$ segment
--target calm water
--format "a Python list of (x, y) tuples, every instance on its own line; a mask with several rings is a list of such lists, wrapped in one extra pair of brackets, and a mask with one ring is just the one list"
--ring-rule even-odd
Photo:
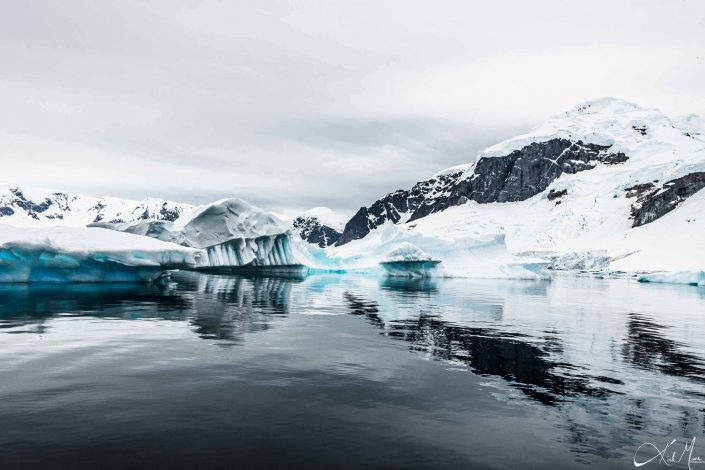
[[(305, 279), (227, 277), (180, 273), (172, 286), (0, 286), (0, 468), (169, 468), (247, 468), (260, 467), (631, 468), (638, 445), (649, 441), (661, 447), (678, 438), (672, 449), (681, 455), (684, 439), (697, 438), (693, 455), (705, 457), (705, 289), (580, 278), (556, 278), (553, 282), (450, 280), (414, 282), (339, 275), (311, 276)], [(636, 458), (646, 460), (656, 453), (647, 445)], [(656, 460), (643, 468), (666, 468)]]

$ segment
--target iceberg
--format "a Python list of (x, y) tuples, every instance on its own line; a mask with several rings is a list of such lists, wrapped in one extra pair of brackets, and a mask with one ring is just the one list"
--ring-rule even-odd
[(272, 213), (256, 207), (241, 199), (231, 198), (217, 201), (196, 209), (188, 216), (184, 216), (174, 222), (158, 220), (141, 221), (127, 224), (93, 224), (91, 225), (144, 236), (189, 247), (202, 249), (204, 254), (196, 263), (196, 269), (217, 271), (268, 270), (278, 267), (300, 270), (302, 266), (297, 262), (292, 247), (292, 233), (290, 229), (291, 224)]
[(191, 246), (201, 248), (209, 247), (235, 239), (252, 240), (263, 236), (274, 237), (288, 232), (289, 224), (272, 213), (256, 207), (241, 199), (231, 198), (218, 201), (202, 208), (183, 228), (181, 232), (185, 243)]
[(29, 228), (0, 225), (0, 282), (149, 282), (160, 278), (168, 270), (194, 267), (201, 256), (201, 251), (145, 237), (98, 228), (69, 227)]
[(390, 276), (401, 277), (425, 277), (430, 276), (440, 262), (439, 260), (435, 260), (416, 246), (408, 242), (402, 242), (388, 254), (386, 258), (380, 264)]
[(205, 254), (197, 265), (197, 269), (205, 271), (230, 273), (235, 272), (266, 272), (272, 274), (304, 274), (308, 271), (306, 266), (297, 262), (291, 247), (293, 240), (289, 233), (278, 234), (280, 235), (262, 236), (254, 238), (235, 238), (225, 242), (205, 248)]
[(637, 278), (639, 282), (655, 283), (684, 284), (695, 286), (705, 286), (705, 271), (679, 271), (677, 272), (671, 272), (640, 274)]
[[(265, 271), (269, 272), (280, 271), (301, 271), (306, 268), (297, 262), (291, 248), (292, 236), (288, 223), (271, 213), (258, 208), (240, 199), (233, 198), (219, 201), (206, 207), (199, 212), (184, 226), (179, 235), (182, 243), (204, 249), (205, 253), (197, 265), (197, 269), (215, 271)], [(166, 236), (173, 236), (173, 232), (168, 232)]]

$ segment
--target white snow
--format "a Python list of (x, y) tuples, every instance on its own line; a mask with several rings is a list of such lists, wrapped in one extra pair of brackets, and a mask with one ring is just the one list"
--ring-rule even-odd
[(0, 282), (107, 282), (152, 280), (168, 269), (193, 267), (201, 255), (200, 251), (146, 237), (99, 228), (59, 227), (38, 228), (13, 226), (0, 224)]
[[(574, 141), (581, 140), (586, 143), (612, 146), (611, 152), (623, 151), (628, 154), (644, 143), (653, 140), (669, 143), (678, 135), (682, 136), (688, 130), (677, 126), (686, 123), (672, 120), (656, 109), (643, 108), (633, 103), (616, 98), (606, 97), (583, 103), (564, 113), (550, 117), (546, 122), (532, 129), (529, 133), (512, 138), (490, 147), (481, 152), (476, 158), (504, 156), (534, 142), (542, 142), (557, 138), (564, 138)], [(645, 124), (647, 134), (643, 135), (633, 128)], [(692, 115), (688, 118), (693, 122), (697, 122), (697, 115)]]
[(341, 232), (348, 220), (340, 214), (327, 207), (320, 206), (308, 210), (301, 214), (301, 217), (306, 218), (316, 218), (320, 224), (330, 227)]
[[(598, 165), (593, 169), (573, 174), (564, 174), (542, 193), (521, 202), (479, 204), (473, 201), (398, 226), (399, 230), (425, 238), (462, 240), (503, 235), (509, 253), (535, 253), (564, 269), (622, 270), (631, 273), (662, 272), (699, 272), (705, 270), (705, 190), (696, 193), (671, 212), (644, 226), (632, 228), (630, 209), (636, 198), (627, 198), (625, 188), (642, 183), (656, 182), (656, 186), (696, 171), (705, 171), (705, 140), (701, 133), (702, 119), (695, 115), (671, 119), (658, 111), (613, 98), (605, 98), (582, 104), (565, 113), (553, 117), (527, 134), (497, 144), (480, 153), (477, 158), (504, 156), (526, 145), (559, 137), (612, 146), (608, 152), (624, 152), (629, 158), (626, 162), (613, 165)], [(378, 242), (386, 228), (377, 230), (359, 242), (349, 242), (349, 251)], [(445, 170), (438, 174), (446, 174), (463, 170), (468, 178), (475, 167), (474, 163)], [(567, 195), (552, 201), (546, 197), (551, 190), (567, 190)]]
[[(180, 205), (181, 215), (175, 222), (135, 221), (141, 209), (157, 210), (164, 200), (126, 201), (101, 198), (111, 210), (104, 209), (104, 221), (114, 216), (129, 221), (119, 229), (209, 250), (203, 263), (272, 263), (303, 263), (314, 269), (337, 270), (374, 270), (400, 244), (409, 243), (434, 259), (441, 261), (443, 275), (478, 277), (547, 278), (546, 265), (559, 269), (606, 270), (638, 274), (644, 281), (700, 282), (705, 266), (705, 189), (695, 194), (673, 211), (644, 226), (632, 228), (630, 209), (636, 198), (627, 198), (626, 187), (651, 182), (658, 185), (696, 171), (705, 171), (705, 143), (703, 120), (695, 114), (671, 119), (655, 109), (644, 108), (619, 99), (605, 98), (587, 102), (548, 120), (530, 132), (488, 148), (476, 158), (504, 156), (531, 143), (561, 138), (611, 146), (609, 153), (622, 152), (629, 157), (626, 162), (612, 165), (597, 164), (594, 169), (563, 175), (542, 193), (521, 202), (481, 204), (472, 201), (411, 222), (387, 223), (364, 238), (341, 246), (321, 249), (289, 235), (289, 223), (240, 199), (228, 199), (200, 207)], [(81, 224), (94, 217), (93, 199), (67, 195), (72, 210), (63, 210), (64, 220), (41, 219), (46, 224)], [(332, 210), (319, 207), (305, 213), (336, 229), (345, 224)], [(445, 170), (438, 174), (465, 172), (466, 178), (472, 174), (474, 162)], [(172, 252), (161, 241), (141, 238), (159, 244), (146, 260)], [(135, 254), (143, 251), (117, 248), (127, 265), (134, 263)], [(0, 226), (0, 236), (16, 242), (23, 237)], [(55, 196), (55, 192), (38, 192), (30, 194), (35, 202)], [(567, 194), (553, 201), (546, 196), (552, 191), (567, 190)], [(125, 240), (105, 238), (105, 251), (114, 243), (120, 248)], [(83, 239), (75, 247), (94, 254), (98, 249), (82, 247)], [(61, 207), (63, 195), (56, 200), (55, 207)], [(11, 215), (0, 221), (17, 222)], [(9, 194), (0, 189), (0, 201)]]
[(210, 204), (196, 207), (189, 213), (185, 214), (174, 222), (151, 220), (120, 224), (107, 224), (106, 228), (142, 235), (197, 248), (204, 248), (220, 244), (235, 239), (253, 239), (264, 236), (269, 236), (273, 237), (288, 232), (289, 223), (272, 213), (261, 209), (241, 199), (234, 198), (220, 200)]
[[(13, 214), (0, 214), (0, 223), (21, 226), (85, 226), (96, 221), (109, 222), (113, 221), (134, 222), (148, 214), (149, 218), (162, 218), (160, 212), (163, 208), (169, 211), (176, 211), (182, 216), (192, 211), (194, 207), (188, 204), (178, 203), (158, 198), (147, 198), (141, 201), (111, 197), (96, 197), (50, 189), (5, 184), (0, 186), (0, 206), (13, 210)], [(46, 209), (40, 211), (34, 210), (34, 217), (18, 205), (23, 199), (33, 204), (39, 205), (46, 204)]]
[(203, 207), (186, 224), (183, 228), (182, 233), (185, 238), (193, 246), (201, 248), (218, 244), (233, 239), (251, 239), (263, 236), (275, 236), (287, 232), (289, 224), (273, 214), (256, 207), (241, 199), (233, 198), (221, 200)]
[(408, 242), (403, 242), (386, 255), (384, 262), (397, 262), (420, 261), (428, 261), (432, 260), (432, 257), (416, 246)]
[(532, 258), (522, 258), (510, 254), (506, 249), (503, 235), (493, 234), (481, 236), (468, 236), (462, 233), (449, 233), (442, 227), (437, 231), (430, 231), (426, 233), (410, 230), (408, 225), (395, 225), (389, 222), (366, 237), (338, 247), (318, 248), (302, 241), (294, 243), (294, 252), (299, 261), (314, 269), (378, 272), (380, 262), (386, 261), (389, 253), (403, 243), (411, 244), (431, 259), (441, 261), (438, 271), (435, 275), (444, 276), (487, 278), (536, 279), (547, 279), (551, 277), (546, 269), (548, 262)]

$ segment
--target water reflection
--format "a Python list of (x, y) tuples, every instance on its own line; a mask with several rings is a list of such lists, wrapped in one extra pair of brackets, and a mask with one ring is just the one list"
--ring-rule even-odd
[[(688, 397), (704, 398), (697, 384), (663, 382), (659, 374), (685, 378), (702, 384), (704, 363), (701, 357), (686, 350), (685, 344), (669, 338), (663, 333), (670, 328), (649, 320), (645, 316), (609, 310), (609, 328), (590, 323), (596, 318), (589, 294), (567, 291), (572, 296), (563, 301), (564, 291), (551, 292), (545, 283), (511, 284), (495, 298), (482, 288), (470, 291), (462, 302), (446, 298), (442, 288), (431, 282), (409, 282), (398, 279), (379, 284), (386, 295), (375, 300), (348, 289), (344, 295), (350, 314), (364, 317), (387, 337), (407, 343), (410, 350), (453, 365), (466, 367), (475, 374), (502, 379), (506, 385), (533, 401), (556, 409), (560, 414), (556, 425), (565, 431), (563, 443), (577, 455), (590, 455), (611, 459), (621, 457), (619, 449), (636, 440), (645, 429), (652, 429), (658, 424), (660, 431), (685, 436), (700, 435), (705, 429), (704, 402), (689, 402)], [(549, 328), (540, 328), (542, 316), (555, 298), (561, 298), (559, 322), (548, 322)], [(412, 304), (415, 314), (400, 318), (389, 317), (386, 310), (404, 308)], [(589, 290), (602, 289), (603, 301), (613, 309), (616, 303), (604, 285), (588, 286)], [(615, 332), (625, 317), (627, 334), (625, 338), (617, 338)], [(644, 386), (661, 390), (666, 395), (657, 397), (644, 394)], [(579, 326), (560, 323), (578, 318)], [(630, 365), (645, 371), (648, 375), (638, 374)], [(535, 303), (542, 307), (538, 310), (531, 307)], [(623, 302), (624, 295), (618, 292), (618, 298)]]
[[(134, 319), (141, 318), (158, 318), (168, 320), (183, 320), (189, 308), (189, 300), (172, 290), (145, 284), (120, 283), (107, 285), (97, 284), (0, 284), (0, 330), (7, 329), (17, 332), (45, 333), (48, 319), (57, 316), (98, 316), (106, 318)], [(31, 327), (31, 329), (18, 329), (22, 327)]]
[[(523, 334), (506, 332), (489, 328), (476, 328), (452, 324), (443, 320), (440, 315), (422, 314), (413, 319), (396, 320), (386, 323), (379, 315), (379, 307), (377, 303), (346, 292), (345, 297), (352, 315), (364, 315), (371, 324), (383, 329), (383, 334), (391, 338), (408, 342), (411, 350), (430, 355), (434, 358), (470, 367), (477, 374), (501, 377), (518, 390), (542, 403), (552, 405), (567, 398), (583, 395), (599, 398), (614, 392), (600, 387), (591, 386), (587, 376), (569, 376), (564, 373), (558, 373), (559, 367), (562, 371), (576, 369), (571, 365), (551, 360), (547, 350), (561, 350), (560, 341), (556, 336), (550, 336), (544, 348), (534, 345), (528, 341), (529, 337)], [(414, 289), (419, 288), (419, 284), (405, 285), (395, 283), (395, 287), (405, 294)], [(433, 290), (420, 290), (428, 294)]]
[[(260, 373), (277, 384), (312, 383), (311, 395), (325, 389), (310, 377), (324, 377), (331, 369), (341, 374), (334, 379), (353, 394), (360, 393), (355, 384), (371, 383), (369, 391), (392, 383), (390, 395), (415, 393), (405, 382), (398, 383), (380, 350), (394, 350), (408, 360), (416, 355), (432, 359), (433, 375), (451, 370), (474, 379), (446, 392), (460, 403), (471, 402), (462, 412), (472, 422), (474, 402), (491, 396), (500, 414), (513, 415), (508, 403), (530, 408), (557, 429), (561, 445), (582, 457), (616, 458), (646, 436), (701, 436), (705, 429), (705, 395), (701, 391), (705, 376), (704, 345), (696, 328), (702, 321), (702, 294), (696, 291), (582, 280), (550, 283), (385, 278), (379, 281), (367, 277), (321, 276), (299, 279), (208, 275), (179, 272), (171, 286), (119, 285), (0, 285), (0, 339), (27, 339), (30, 332), (48, 336), (68, 318), (87, 317), (133, 321), (152, 320), (148, 325), (185, 325), (186, 337), (204, 339), (182, 347), (183, 336), (173, 348), (186, 357), (194, 343), (217, 354), (224, 361), (203, 365), (194, 373), (202, 377), (238, 377), (243, 371), (230, 369), (251, 352), (269, 361)], [(350, 407), (353, 400), (341, 392), (338, 398)], [(428, 412), (427, 408), (417, 404), (414, 410)], [(224, 393), (227, 397), (233, 387), (230, 383)]]
[(701, 382), (705, 382), (705, 360), (693, 354), (684, 351), (685, 345), (666, 337), (664, 333), (668, 328), (635, 313), (629, 313), (627, 327), (627, 335), (624, 340), (622, 348), (622, 354), (625, 360), (634, 365), (641, 368), (659, 371), (664, 374), (689, 378)]
[(244, 334), (270, 329), (273, 316), (289, 314), (291, 287), (302, 280), (298, 279), (262, 277), (231, 277), (198, 275), (191, 273), (181, 273), (175, 276), (179, 287), (128, 283), (108, 285), (96, 284), (72, 284), (68, 285), (50, 284), (0, 284), (0, 331), (5, 330), (12, 333), (46, 334), (50, 328), (48, 320), (62, 316), (80, 317), (85, 316), (109, 319), (133, 320), (156, 319), (174, 321), (186, 321), (193, 326), (194, 331), (200, 338), (220, 340), (219, 345), (228, 345), (240, 342)]

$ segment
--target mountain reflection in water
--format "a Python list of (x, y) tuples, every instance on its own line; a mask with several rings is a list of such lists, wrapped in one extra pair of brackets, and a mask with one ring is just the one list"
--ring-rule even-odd
[[(28, 463), (32, 442), (54, 442), (60, 438), (41, 433), (42, 426), (60, 427), (75, 414), (85, 427), (61, 435), (74, 446), (102, 430), (89, 428), (93, 411), (65, 408), (77, 392), (99, 402), (104, 389), (94, 384), (96, 371), (109, 370), (113, 377), (104, 398), (117, 416), (130, 415), (134, 425), (147, 426), (139, 417), (155, 413), (147, 439), (160, 443), (177, 426), (200, 429), (233, 413), (217, 434), (206, 434), (209, 442), (220, 442), (238, 425), (240, 444), (229, 449), (238, 455), (265, 442), (294, 446), (288, 462), (302, 462), (295, 436), (316, 438), (329, 466), (407, 466), (426, 455), (428, 467), (444, 466), (437, 456), (444, 455), (457, 465), (498, 466), (485, 455), (500, 454), (507, 464), (525, 462), (522, 452), (505, 453), (499, 443), (509, 443), (526, 453), (542, 442), (535, 461), (566, 468), (576, 463), (629, 469), (634, 450), (643, 440), (700, 436), (705, 433), (705, 342), (703, 332), (704, 289), (558, 277), (552, 282), (404, 279), (340, 275), (314, 275), (304, 279), (254, 276), (248, 277), (176, 273), (172, 285), (0, 285), (0, 420), (9, 424), (0, 431), (0, 454)], [(358, 420), (365, 420), (365, 429), (379, 429), (377, 453), (363, 452)], [(201, 411), (195, 415), (182, 406), (172, 408), (174, 386)], [(147, 385), (163, 401), (143, 405), (134, 393)], [(193, 443), (190, 452), (219, 461), (229, 456), (227, 449), (211, 455)], [(51, 406), (49, 415), (27, 413), (28, 402)], [(337, 448), (365, 457), (347, 458), (324, 450)], [(327, 430), (323, 437), (305, 426), (310, 421)], [(131, 431), (119, 431), (123, 443), (132, 442)], [(178, 463), (186, 469), (198, 465), (187, 458)], [(135, 464), (117, 459), (112, 469)], [(384, 427), (398, 422), (400, 427), (390, 434)], [(349, 433), (361, 443), (340, 439)], [(126, 360), (104, 362), (125, 353)], [(207, 410), (222, 402), (216, 415)], [(180, 467), (164, 460), (165, 468)], [(284, 396), (296, 404), (283, 404)]]

